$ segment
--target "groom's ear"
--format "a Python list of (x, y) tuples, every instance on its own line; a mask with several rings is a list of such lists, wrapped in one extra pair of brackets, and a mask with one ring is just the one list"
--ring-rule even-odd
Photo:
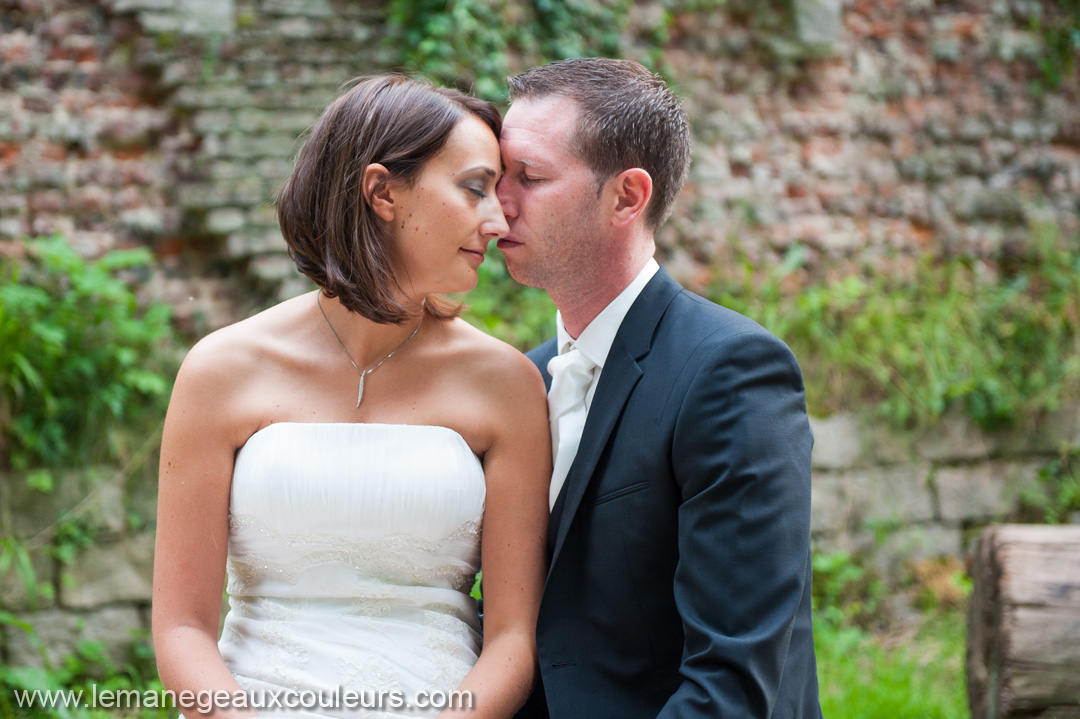
[(376, 163), (372, 163), (365, 168), (362, 179), (362, 189), (364, 200), (372, 209), (379, 218), (390, 223), (394, 219), (395, 209), (390, 180), (391, 176), (389, 170), (383, 165)]
[(613, 191), (613, 212), (612, 220), (616, 227), (629, 227), (643, 214), (651, 198), (653, 190), (652, 179), (648, 172), (641, 168), (630, 168), (620, 173), (608, 181), (608, 187)]

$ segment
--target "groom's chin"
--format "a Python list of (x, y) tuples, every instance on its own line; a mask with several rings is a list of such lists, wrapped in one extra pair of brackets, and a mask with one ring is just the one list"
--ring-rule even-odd
[(536, 279), (529, 274), (524, 266), (515, 260), (515, 249), (521, 247), (521, 243), (512, 243), (508, 246), (504, 248), (501, 240), (498, 248), (502, 253), (504, 258), (505, 264), (510, 275), (515, 281), (522, 285), (541, 289), (545, 289)]

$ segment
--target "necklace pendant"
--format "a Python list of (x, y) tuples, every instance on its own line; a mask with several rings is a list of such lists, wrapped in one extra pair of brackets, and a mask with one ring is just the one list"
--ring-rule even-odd
[(358, 395), (357, 399), (356, 408), (359, 408), (363, 396), (364, 390), (364, 382), (366, 373), (361, 373), (359, 381), (358, 390)]

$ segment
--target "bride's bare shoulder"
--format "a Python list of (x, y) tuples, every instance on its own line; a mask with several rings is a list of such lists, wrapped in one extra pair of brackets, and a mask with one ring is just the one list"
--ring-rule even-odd
[(535, 365), (518, 349), (473, 327), (463, 320), (455, 319), (449, 328), (455, 339), (453, 345), (456, 349), (455, 364), (466, 372), (476, 384), (488, 389), (495, 396), (504, 398), (519, 397), (526, 395), (544, 398), (543, 380)]
[(215, 383), (234, 383), (243, 378), (251, 377), (265, 368), (278, 365), (302, 349), (304, 340), (302, 335), (309, 325), (304, 319), (314, 305), (310, 293), (280, 303), (247, 318), (212, 332), (198, 341), (187, 354), (182, 364), (178, 381), (203, 381)]

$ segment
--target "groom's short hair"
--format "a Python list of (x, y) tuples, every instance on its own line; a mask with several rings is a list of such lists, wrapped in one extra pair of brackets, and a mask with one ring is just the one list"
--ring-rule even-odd
[(569, 146), (593, 171), (600, 187), (611, 177), (627, 169), (638, 167), (648, 172), (653, 181), (654, 192), (644, 220), (653, 230), (666, 219), (686, 178), (690, 162), (692, 139), (688, 118), (678, 99), (662, 79), (635, 61), (605, 58), (575, 58), (532, 68), (508, 80), (511, 101), (558, 96), (565, 97), (577, 103), (581, 114)]

